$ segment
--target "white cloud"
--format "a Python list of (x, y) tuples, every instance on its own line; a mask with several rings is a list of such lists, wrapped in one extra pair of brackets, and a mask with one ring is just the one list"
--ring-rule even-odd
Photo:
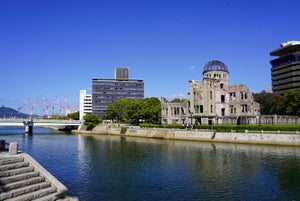
[(195, 66), (194, 65), (190, 67), (191, 70), (195, 70), (201, 68), (197, 66)]

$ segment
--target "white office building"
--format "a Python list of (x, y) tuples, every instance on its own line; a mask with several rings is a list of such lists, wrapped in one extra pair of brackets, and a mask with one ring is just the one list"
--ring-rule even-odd
[(80, 120), (83, 120), (83, 117), (88, 113), (92, 113), (92, 96), (91, 94), (87, 94), (86, 90), (80, 90), (80, 102), (79, 100), (80, 106), (80, 111), (79, 109), (80, 115)]

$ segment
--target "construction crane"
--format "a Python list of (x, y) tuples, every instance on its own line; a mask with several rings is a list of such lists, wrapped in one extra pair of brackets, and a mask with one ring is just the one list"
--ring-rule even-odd
[(64, 116), (62, 115), (63, 113), (64, 107), (61, 101), (60, 101), (59, 97), (57, 97), (57, 101), (56, 99), (58, 105), (60, 106), (60, 116)]
[(45, 108), (45, 114), (44, 114), (48, 119), (49, 115), (49, 105), (46, 100), (44, 96), (42, 96), (43, 103)]
[(18, 117), (20, 117), (21, 110), (27, 105), (30, 100), (31, 99), (25, 99), (23, 104), (18, 107)]
[(33, 111), (38, 101), (38, 99), (35, 100), (37, 101), (34, 101), (30, 108), (30, 120), (32, 120)]
[(71, 109), (71, 104), (68, 103), (66, 96), (64, 98), (66, 106), (66, 115), (70, 114), (72, 112)]

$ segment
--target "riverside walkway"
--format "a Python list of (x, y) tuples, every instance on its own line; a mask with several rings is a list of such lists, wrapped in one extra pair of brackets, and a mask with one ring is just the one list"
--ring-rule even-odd
[(0, 153), (0, 200), (10, 201), (25, 200), (47, 200), (70, 201), (74, 201), (78, 199), (68, 195), (68, 189), (60, 182), (46, 170), (36, 161), (29, 155), (25, 153), (21, 153), (17, 151), (17, 143), (10, 143), (9, 150), (1, 148)]

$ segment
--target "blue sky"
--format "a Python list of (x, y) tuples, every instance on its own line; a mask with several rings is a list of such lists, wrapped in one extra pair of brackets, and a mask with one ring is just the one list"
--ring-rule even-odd
[(0, 0), (0, 45), (1, 89), (0, 104), (8, 107), (12, 107), (16, 109), (28, 100), (22, 111), (28, 113), (33, 103), (37, 102), (33, 113), (42, 114), (44, 109), (42, 97), (56, 113), (65, 104), (65, 100), (72, 106), (72, 110), (77, 110), (79, 105), (79, 90), (84, 89), (91, 90), (92, 77), (113, 78), (115, 67), (130, 67), (130, 77), (144, 79), (145, 85), (145, 97), (159, 97), (163, 96), (171, 99), (188, 93), (188, 80), (202, 80), (202, 73), (203, 67), (209, 60), (219, 60), (224, 62), (228, 67), (230, 74), (230, 84), (243, 83), (249, 86), (253, 92), (259, 92), (271, 86), (270, 63), (269, 51), (279, 48), (281, 42), (292, 40), (300, 40), (299, 11), (300, 1), (290, 0), (244, 0), (196, 1), (155, 0), (97, 1), (86, 0), (82, 1), (70, 0)]

